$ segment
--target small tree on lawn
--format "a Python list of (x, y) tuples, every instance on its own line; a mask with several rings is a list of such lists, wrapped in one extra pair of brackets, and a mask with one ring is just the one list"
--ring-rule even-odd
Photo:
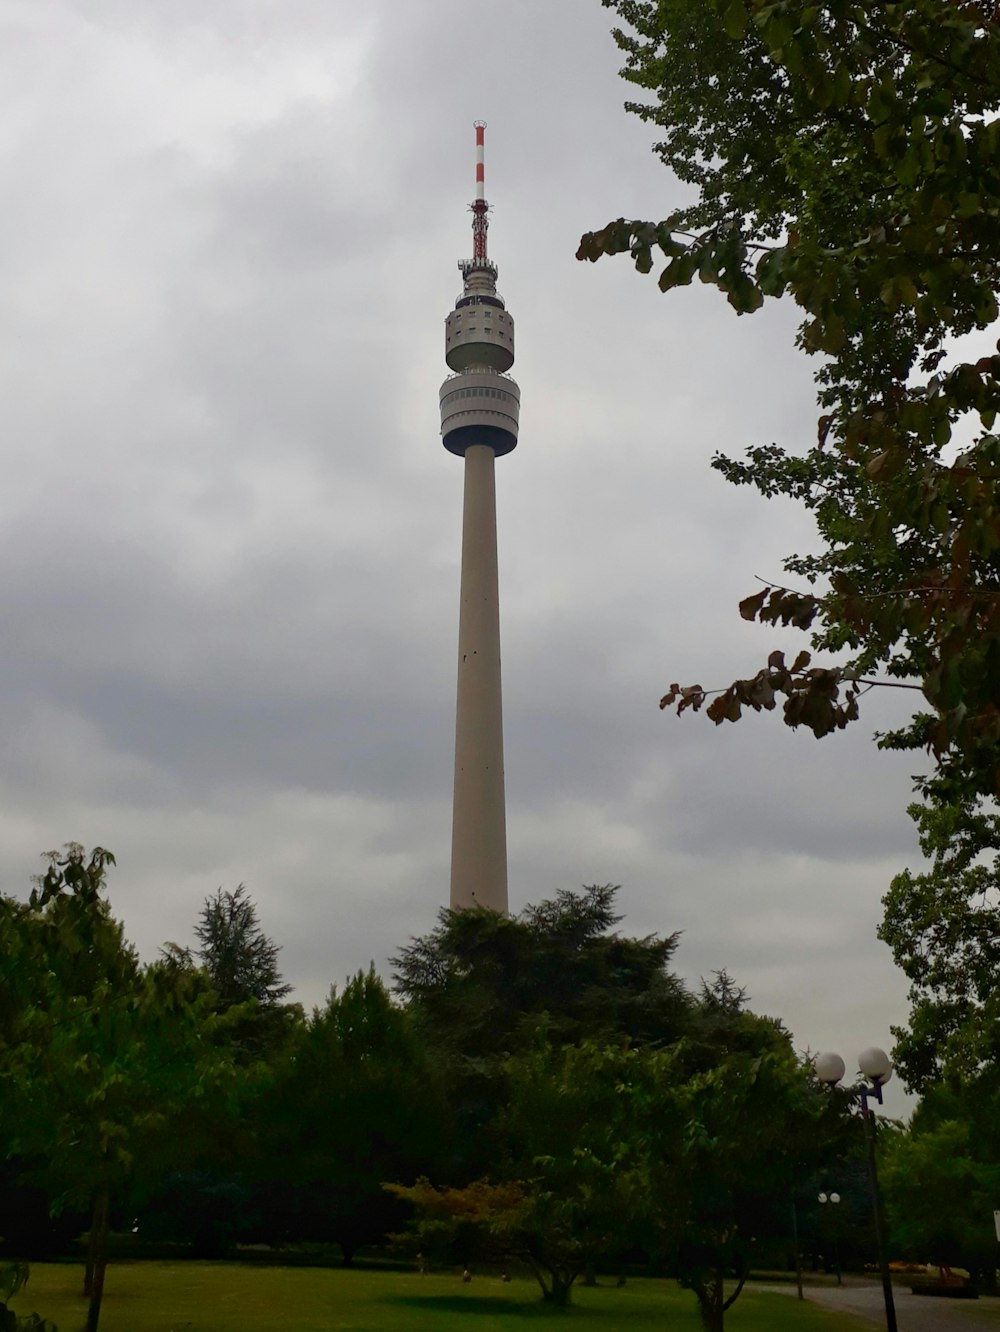
[(49, 868), (26, 903), (0, 899), (7, 953), (4, 980), (7, 1023), (0, 1049), (0, 1068), (7, 1089), (6, 1128), (12, 1150), (36, 1163), (32, 1174), (49, 1188), (57, 1206), (91, 1200), (93, 1208), (87, 1277), (90, 1299), (85, 1332), (97, 1332), (103, 1293), (111, 1210), (114, 1200), (136, 1176), (166, 1170), (191, 1148), (204, 1117), (223, 1099), (234, 1078), (230, 1060), (219, 1044), (210, 993), (196, 974), (166, 962), (142, 969), (102, 895), (106, 870), (115, 857), (98, 847), (88, 858), (78, 844), (69, 844), (62, 853), (51, 853)]
[(788, 1197), (796, 1180), (821, 1148), (824, 1133), (839, 1116), (834, 1102), (820, 1096), (786, 1040), (783, 1045), (758, 1054), (738, 1053), (723, 1057), (715, 1066), (690, 1074), (685, 1067), (688, 1053), (682, 1045), (646, 1057), (642, 1095), (646, 1141), (646, 1214), (664, 1252), (671, 1258), (680, 1284), (694, 1292), (705, 1332), (722, 1332), (726, 1313), (741, 1293), (748, 1273), (754, 1218), (762, 1197)]

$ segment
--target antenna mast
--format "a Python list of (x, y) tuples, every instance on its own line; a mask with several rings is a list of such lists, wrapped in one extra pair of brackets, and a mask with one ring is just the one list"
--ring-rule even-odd
[(472, 223), (473, 239), (473, 259), (459, 262), (459, 268), (466, 280), (475, 272), (484, 273), (495, 283), (497, 275), (496, 266), (489, 261), (487, 253), (487, 239), (489, 206), (485, 198), (484, 185), (484, 141), (485, 121), (475, 121), (476, 145), (476, 192), (474, 201), (470, 206), (473, 217)]
[(474, 121), (476, 136), (476, 197), (472, 205), (473, 217), (473, 264), (486, 266), (487, 262), (488, 205), (485, 199), (484, 188), (484, 141), (485, 121)]

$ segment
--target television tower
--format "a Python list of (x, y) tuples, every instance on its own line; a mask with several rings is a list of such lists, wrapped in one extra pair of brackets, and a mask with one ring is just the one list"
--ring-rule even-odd
[(495, 287), (498, 271), (487, 255), (488, 206), (484, 193), (484, 122), (476, 121), (476, 195), (472, 206), (473, 257), (459, 263), (464, 288), (445, 322), (445, 359), (452, 372), (440, 389), (441, 430), (444, 447), (465, 460), (450, 906), (454, 909), (481, 906), (506, 915), (508, 904), (494, 458), (512, 451), (517, 444), (520, 394), (516, 382), (505, 373), (514, 363), (514, 323)]

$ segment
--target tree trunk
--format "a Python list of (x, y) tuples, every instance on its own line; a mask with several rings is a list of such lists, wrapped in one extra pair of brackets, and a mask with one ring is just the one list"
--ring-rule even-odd
[(592, 1264), (588, 1264), (584, 1270), (582, 1281), (583, 1287), (596, 1287), (598, 1284), (595, 1270)]
[(569, 1305), (571, 1297), (571, 1292), (574, 1278), (565, 1279), (558, 1271), (551, 1271), (551, 1302), (558, 1307), (565, 1307)]
[(697, 1297), (702, 1327), (705, 1332), (724, 1332), (724, 1314), (722, 1276), (705, 1284), (698, 1283), (692, 1287)]
[(551, 1290), (546, 1284), (543, 1271), (540, 1265), (530, 1251), (525, 1256), (541, 1288), (543, 1301), (549, 1301), (553, 1298)]
[(99, 1221), (100, 1193), (98, 1190), (93, 1197), (91, 1219), (87, 1243), (83, 1292), (84, 1298), (88, 1298), (92, 1295), (95, 1253), (98, 1240)]
[(92, 1280), (87, 1318), (84, 1332), (98, 1332), (106, 1268), (110, 1217), (110, 1192), (108, 1186), (104, 1185), (100, 1188), (96, 1197), (91, 1235), (88, 1249), (93, 1249), (93, 1261)]
[(707, 1284), (698, 1284), (691, 1286), (698, 1299), (702, 1326), (705, 1332), (724, 1332), (725, 1313), (738, 1298), (744, 1287), (749, 1269), (745, 1267), (739, 1274), (736, 1286), (727, 1299), (725, 1295), (725, 1268), (720, 1266), (715, 1275)]

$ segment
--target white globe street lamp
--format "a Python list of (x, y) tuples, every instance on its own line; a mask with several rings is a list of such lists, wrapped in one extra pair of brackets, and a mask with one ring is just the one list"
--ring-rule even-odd
[[(832, 1228), (832, 1235), (835, 1253), (835, 1261), (837, 1280), (837, 1285), (842, 1285), (842, 1275), (839, 1251), (839, 1239), (835, 1224)], [(828, 1204), (835, 1205), (840, 1203), (841, 1199), (838, 1192), (819, 1192), (818, 1197), (819, 1203), (824, 1205)], [(831, 1214), (831, 1223), (833, 1220), (833, 1214)]]
[(887, 1054), (878, 1047), (867, 1047), (858, 1057), (858, 1066), (862, 1075), (878, 1087), (884, 1086), (892, 1077), (892, 1065)]
[[(869, 1098), (883, 1104), (882, 1089), (892, 1076), (892, 1064), (887, 1054), (879, 1047), (868, 1047), (858, 1056), (858, 1067), (864, 1081), (846, 1089), (860, 1102), (866, 1140), (869, 1181), (876, 1240), (885, 1306), (887, 1332), (897, 1332), (893, 1292), (884, 1243), (884, 1223), (877, 1177), (874, 1136), (874, 1112), (869, 1105)], [(834, 1052), (825, 1052), (815, 1056), (814, 1069), (818, 1080), (831, 1087), (842, 1080), (846, 1067), (843, 1057)]]

